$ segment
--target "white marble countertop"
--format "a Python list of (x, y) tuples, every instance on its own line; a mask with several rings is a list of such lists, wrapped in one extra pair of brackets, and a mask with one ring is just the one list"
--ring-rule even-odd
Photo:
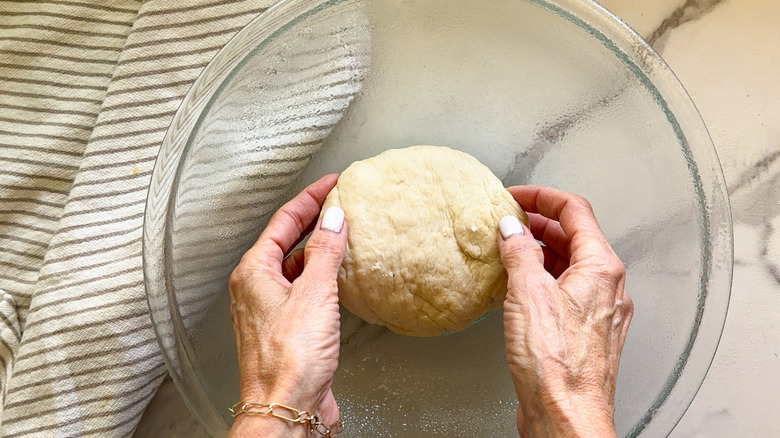
[[(624, 20), (649, 41), (667, 62), (691, 95), (709, 129), (722, 164), (733, 212), (735, 248), (735, 266), (730, 307), (720, 345), (707, 378), (690, 408), (670, 436), (675, 437), (759, 437), (780, 436), (780, 421), (776, 412), (780, 402), (780, 122), (780, 2), (773, 0), (602, 0), (602, 4)], [(200, 438), (208, 436), (188, 412), (172, 383), (168, 379), (152, 402), (135, 433), (136, 437)]]

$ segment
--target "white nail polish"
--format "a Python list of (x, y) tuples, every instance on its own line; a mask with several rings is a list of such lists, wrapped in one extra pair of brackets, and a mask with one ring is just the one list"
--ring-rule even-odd
[(514, 216), (509, 215), (502, 218), (499, 223), (499, 228), (502, 235), (504, 239), (506, 239), (513, 235), (518, 234), (524, 234), (523, 229), (521, 224), (519, 220)]
[(344, 211), (340, 207), (332, 206), (326, 211), (321, 223), (321, 229), (326, 229), (338, 233), (340, 232), (343, 226), (345, 215)]

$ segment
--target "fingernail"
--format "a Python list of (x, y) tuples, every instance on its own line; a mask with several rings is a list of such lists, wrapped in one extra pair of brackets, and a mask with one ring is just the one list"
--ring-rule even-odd
[(321, 229), (324, 229), (332, 231), (336, 233), (340, 232), (343, 226), (345, 215), (344, 211), (339, 207), (333, 206), (328, 209), (323, 217), (321, 224)]
[(509, 215), (502, 218), (499, 223), (499, 228), (504, 240), (516, 234), (523, 234), (523, 228), (520, 222), (517, 217)]

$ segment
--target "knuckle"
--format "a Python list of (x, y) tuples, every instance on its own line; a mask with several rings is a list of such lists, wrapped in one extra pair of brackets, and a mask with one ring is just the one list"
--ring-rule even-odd
[(625, 266), (617, 256), (610, 257), (607, 257), (600, 263), (596, 267), (596, 271), (599, 276), (614, 282), (618, 282), (624, 279), (626, 274)]
[(239, 264), (232, 272), (229, 278), (228, 284), (231, 292), (239, 290), (243, 287), (247, 277), (246, 270), (242, 264)]
[(629, 320), (633, 315), (634, 313), (634, 303), (632, 298), (626, 293), (623, 301), (624, 313)]
[(625, 279), (626, 275), (626, 268), (623, 262), (616, 256), (615, 256), (613, 260), (612, 266), (612, 274), (619, 280)]
[(305, 248), (306, 258), (310, 255), (328, 257), (341, 255), (344, 250), (343, 244), (332, 239), (322, 238), (317, 239), (310, 239)]
[(577, 208), (581, 210), (592, 212), (593, 211), (592, 204), (585, 197), (576, 194), (572, 194), (571, 203)]
[(539, 258), (541, 251), (541, 247), (534, 247), (527, 245), (512, 245), (505, 248), (501, 255), (504, 263), (513, 266), (519, 265), (525, 260), (531, 257)]
[(273, 270), (268, 264), (261, 261), (258, 263), (245, 255), (240, 262), (231, 273), (228, 280), (229, 289), (233, 294), (240, 292), (253, 282), (255, 278), (272, 275)]

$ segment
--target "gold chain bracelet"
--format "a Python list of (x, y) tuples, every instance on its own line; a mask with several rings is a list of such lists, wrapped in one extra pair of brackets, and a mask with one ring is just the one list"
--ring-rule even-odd
[[(284, 405), (278, 403), (264, 404), (253, 403), (241, 401), (232, 406), (229, 410), (233, 418), (241, 414), (254, 415), (270, 415), (277, 418), (295, 423), (308, 425), (311, 431), (315, 432), (327, 438), (331, 438), (338, 434), (344, 430), (342, 423), (338, 421), (330, 427), (325, 426), (316, 414), (311, 414), (306, 411), (300, 411), (294, 408)], [(283, 409), (289, 411), (292, 415), (287, 415), (278, 412), (274, 409)]]

